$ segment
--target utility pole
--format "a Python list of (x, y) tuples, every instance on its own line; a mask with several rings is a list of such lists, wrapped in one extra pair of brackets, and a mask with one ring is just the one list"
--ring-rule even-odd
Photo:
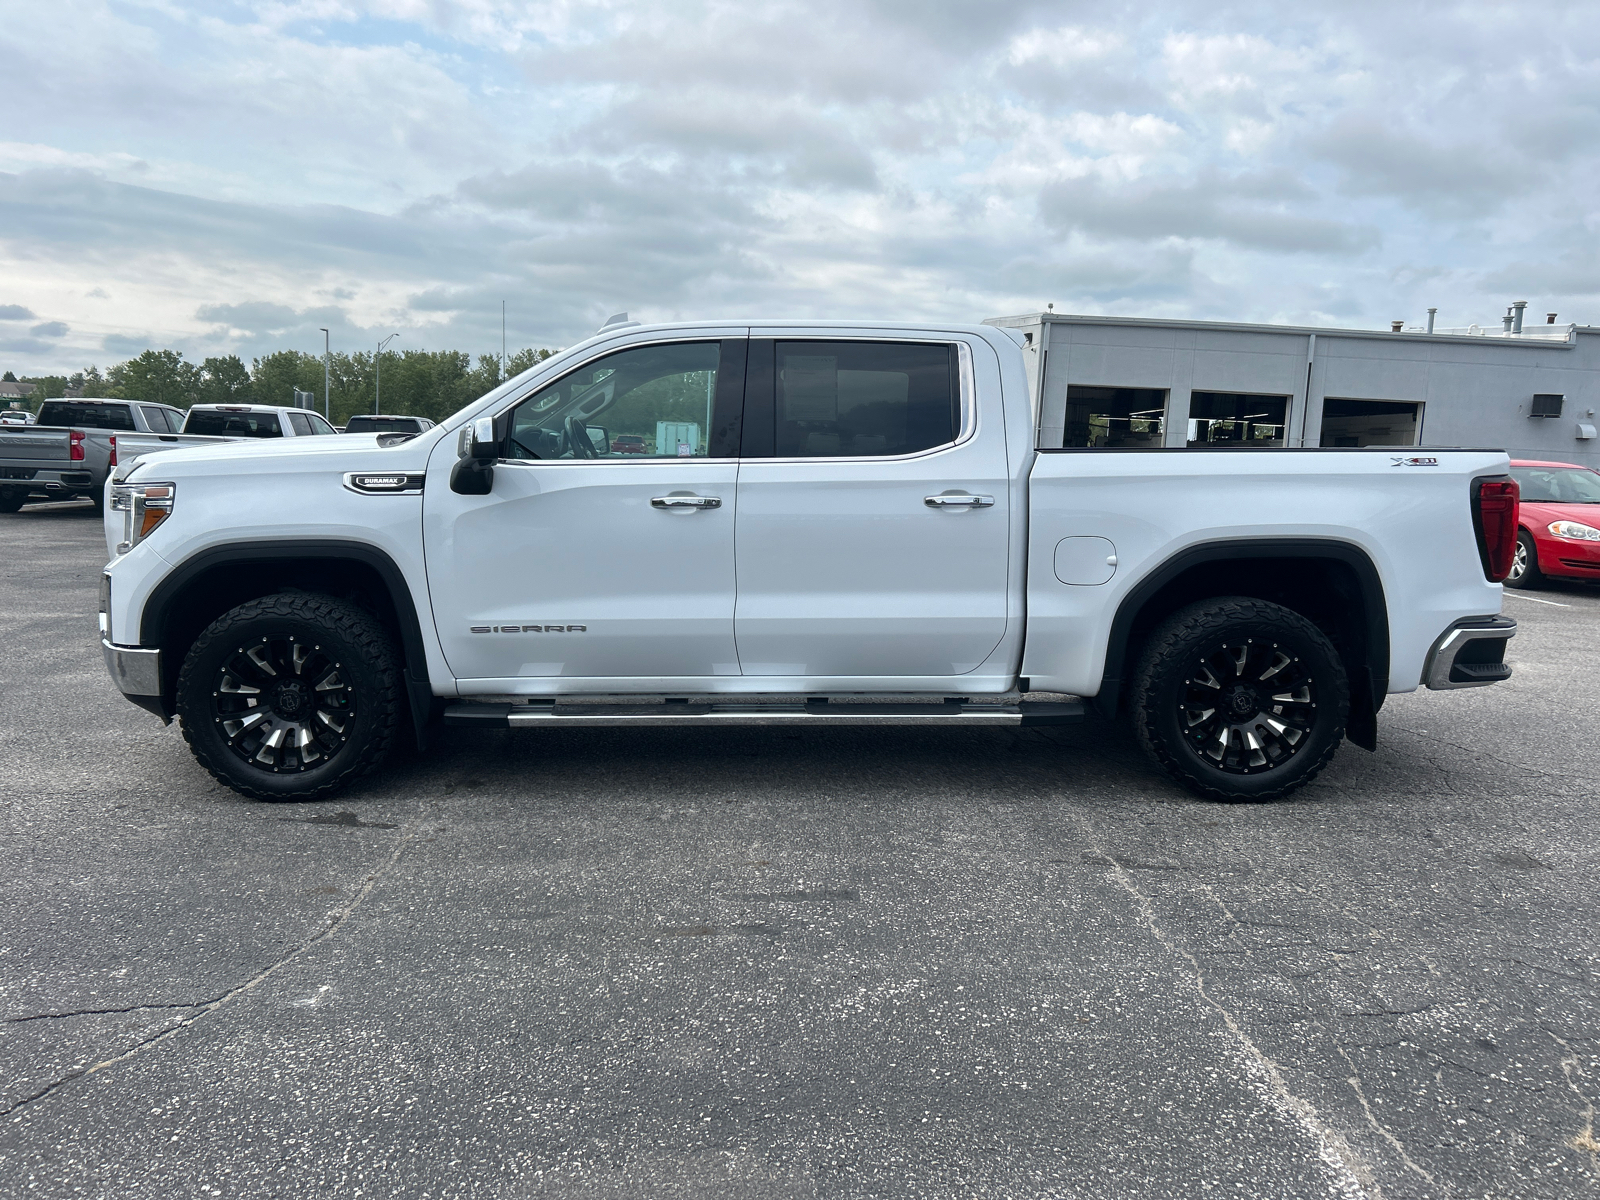
[(381, 413), (381, 355), (388, 342), (399, 336), (397, 332), (377, 342), (377, 355), (375, 359), (375, 391), (374, 414)]
[(506, 375), (507, 350), (506, 333), (506, 302), (503, 298), (502, 305), (502, 347), (501, 370), (500, 382), (504, 382)]
[(328, 328), (323, 327), (319, 330), (325, 333), (324, 372), (325, 376), (324, 383), (325, 417), (331, 425), (331, 407), (329, 390), (330, 368), (330, 356), (331, 336)]

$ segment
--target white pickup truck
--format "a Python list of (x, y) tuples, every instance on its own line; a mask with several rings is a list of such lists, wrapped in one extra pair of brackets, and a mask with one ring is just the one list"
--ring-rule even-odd
[(108, 669), (128, 698), (168, 720), (176, 714), (194, 754), (222, 783), (262, 800), (325, 796), (376, 765), (409, 728), (423, 741), (431, 721), (494, 727), (774, 724), (1046, 725), (1125, 716), (1163, 769), (1197, 794), (1226, 801), (1277, 798), (1313, 778), (1346, 737), (1371, 750), (1386, 693), (1481, 686), (1509, 676), (1503, 651), (1516, 623), (1498, 614), (1516, 540), (1517, 492), (1502, 451), (1386, 449), (1036, 449), (1036, 406), (1015, 334), (985, 326), (748, 323), (609, 327), (412, 438), (291, 440), (177, 450), (120, 470), (111, 484), (101, 634)]

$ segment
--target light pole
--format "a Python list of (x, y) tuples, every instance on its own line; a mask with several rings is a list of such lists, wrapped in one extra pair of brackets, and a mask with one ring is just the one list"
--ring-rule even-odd
[(381, 395), (381, 355), (387, 343), (397, 337), (398, 332), (377, 342), (377, 355), (375, 359), (375, 391), (374, 414), (381, 413), (380, 401)]
[(506, 302), (503, 298), (502, 305), (502, 351), (500, 375), (500, 382), (504, 382), (506, 370)]
[(330, 368), (329, 370), (331, 338), (329, 329), (325, 327), (319, 328), (325, 335), (325, 353), (324, 357), (325, 377), (324, 383), (325, 417), (331, 425), (331, 409), (329, 389)]

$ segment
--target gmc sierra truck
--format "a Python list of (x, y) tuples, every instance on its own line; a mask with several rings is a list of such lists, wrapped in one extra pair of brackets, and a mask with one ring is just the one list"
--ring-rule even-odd
[(1317, 775), (1345, 738), (1372, 750), (1387, 693), (1484, 686), (1509, 676), (1501, 584), (1515, 553), (1518, 493), (1502, 451), (1387, 449), (1040, 449), (1022, 342), (993, 326), (738, 323), (734, 325), (618, 325), (540, 364), (416, 437), (302, 439), (175, 450), (120, 469), (108, 488), (101, 636), (109, 672), (131, 701), (180, 726), (195, 756), (218, 780), (256, 799), (324, 797), (382, 762), (404, 733), (424, 743), (432, 722), (498, 728), (758, 724), (1055, 726), (1097, 715), (1130, 719), (1143, 746), (1178, 783), (1213, 800), (1281, 797)]

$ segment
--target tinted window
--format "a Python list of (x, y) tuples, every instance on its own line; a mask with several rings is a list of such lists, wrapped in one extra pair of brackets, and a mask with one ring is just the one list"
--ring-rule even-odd
[(506, 457), (525, 459), (589, 459), (636, 460), (644, 458), (709, 456), (718, 408), (718, 380), (722, 349), (717, 341), (645, 346), (620, 351), (593, 361), (525, 399), (512, 413)]
[(273, 413), (259, 412), (233, 412), (209, 410), (191, 410), (184, 426), (184, 433), (217, 436), (250, 437), (266, 438), (283, 436), (277, 415)]
[(1510, 472), (1519, 485), (1521, 500), (1525, 502), (1568, 503), (1600, 503), (1600, 475), (1588, 469), (1548, 467), (1513, 467)]
[(37, 421), (39, 425), (70, 426), (83, 428), (134, 431), (135, 425), (130, 406), (126, 404), (92, 404), (53, 401), (42, 404)]
[(346, 433), (419, 433), (423, 430), (420, 421), (414, 418), (382, 417), (371, 415), (358, 415), (351, 417), (345, 428)]
[(297, 412), (286, 414), (294, 435), (299, 436), (311, 436), (312, 432), (311, 424), (306, 414)]
[(324, 418), (314, 413), (308, 413), (313, 435), (334, 435), (336, 431)]
[(779, 457), (852, 457), (902, 455), (954, 442), (959, 426), (959, 399), (954, 348), (944, 345), (853, 342), (778, 342), (776, 346), (776, 405), (775, 454)]

